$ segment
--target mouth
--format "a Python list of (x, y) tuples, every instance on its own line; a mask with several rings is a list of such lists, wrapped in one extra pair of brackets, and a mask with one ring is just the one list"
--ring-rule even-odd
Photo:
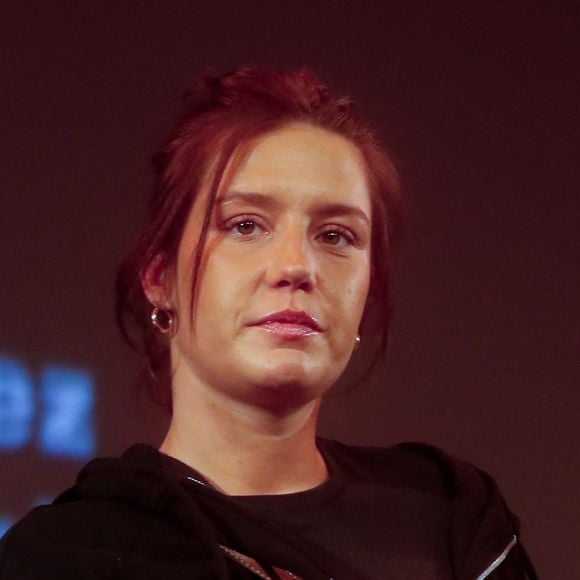
[(322, 327), (314, 318), (304, 311), (286, 310), (272, 313), (261, 318), (250, 324), (250, 326), (258, 327), (265, 331), (278, 337), (290, 340), (294, 340), (317, 334), (322, 332)]
[(257, 327), (277, 337), (289, 340), (297, 339), (317, 334), (317, 331), (305, 326), (285, 323), (265, 323), (267, 324), (258, 325)]

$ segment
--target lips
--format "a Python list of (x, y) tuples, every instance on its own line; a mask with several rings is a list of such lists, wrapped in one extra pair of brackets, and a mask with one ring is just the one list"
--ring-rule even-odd
[(255, 321), (249, 326), (261, 326), (268, 325), (272, 327), (285, 325), (289, 325), (288, 328), (292, 327), (303, 328), (305, 327), (313, 331), (319, 332), (323, 331), (319, 323), (311, 316), (303, 310), (282, 310), (279, 312), (273, 312)]

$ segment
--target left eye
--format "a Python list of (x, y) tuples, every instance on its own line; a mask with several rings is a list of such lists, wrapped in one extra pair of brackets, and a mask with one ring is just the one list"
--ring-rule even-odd
[(332, 229), (323, 232), (320, 235), (321, 239), (327, 244), (336, 246), (342, 243), (351, 244), (354, 242), (353, 237), (346, 232), (340, 229)]

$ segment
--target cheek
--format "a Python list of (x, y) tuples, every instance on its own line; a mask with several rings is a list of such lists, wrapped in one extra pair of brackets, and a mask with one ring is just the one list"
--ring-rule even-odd
[(366, 256), (361, 256), (358, 261), (354, 263), (352, 269), (345, 278), (346, 282), (344, 289), (348, 301), (351, 302), (353, 307), (363, 308), (366, 301), (370, 284), (370, 258)]
[(349, 317), (358, 328), (364, 309), (368, 295), (369, 285), (369, 279), (368, 275), (362, 275), (360, 276), (351, 278), (345, 288), (344, 293), (345, 302), (350, 315)]
[(240, 261), (232, 260), (215, 251), (203, 267), (197, 289), (197, 319), (210, 329), (212, 324), (219, 325), (235, 323), (239, 314), (247, 302), (251, 283), (248, 276), (248, 271)]
[(341, 338), (348, 341), (352, 340), (352, 335), (357, 333), (364, 310), (368, 293), (370, 281), (370, 270), (365, 262), (340, 276), (336, 276), (328, 278), (327, 295), (332, 298), (327, 302), (330, 309), (330, 315), (334, 320), (336, 327), (342, 330)]

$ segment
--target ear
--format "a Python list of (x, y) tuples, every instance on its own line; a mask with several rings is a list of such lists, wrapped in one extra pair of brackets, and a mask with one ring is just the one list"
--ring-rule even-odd
[(164, 254), (157, 254), (147, 265), (141, 272), (140, 279), (143, 290), (149, 302), (153, 305), (165, 308), (170, 308), (173, 304), (173, 293), (172, 274), (171, 269)]

